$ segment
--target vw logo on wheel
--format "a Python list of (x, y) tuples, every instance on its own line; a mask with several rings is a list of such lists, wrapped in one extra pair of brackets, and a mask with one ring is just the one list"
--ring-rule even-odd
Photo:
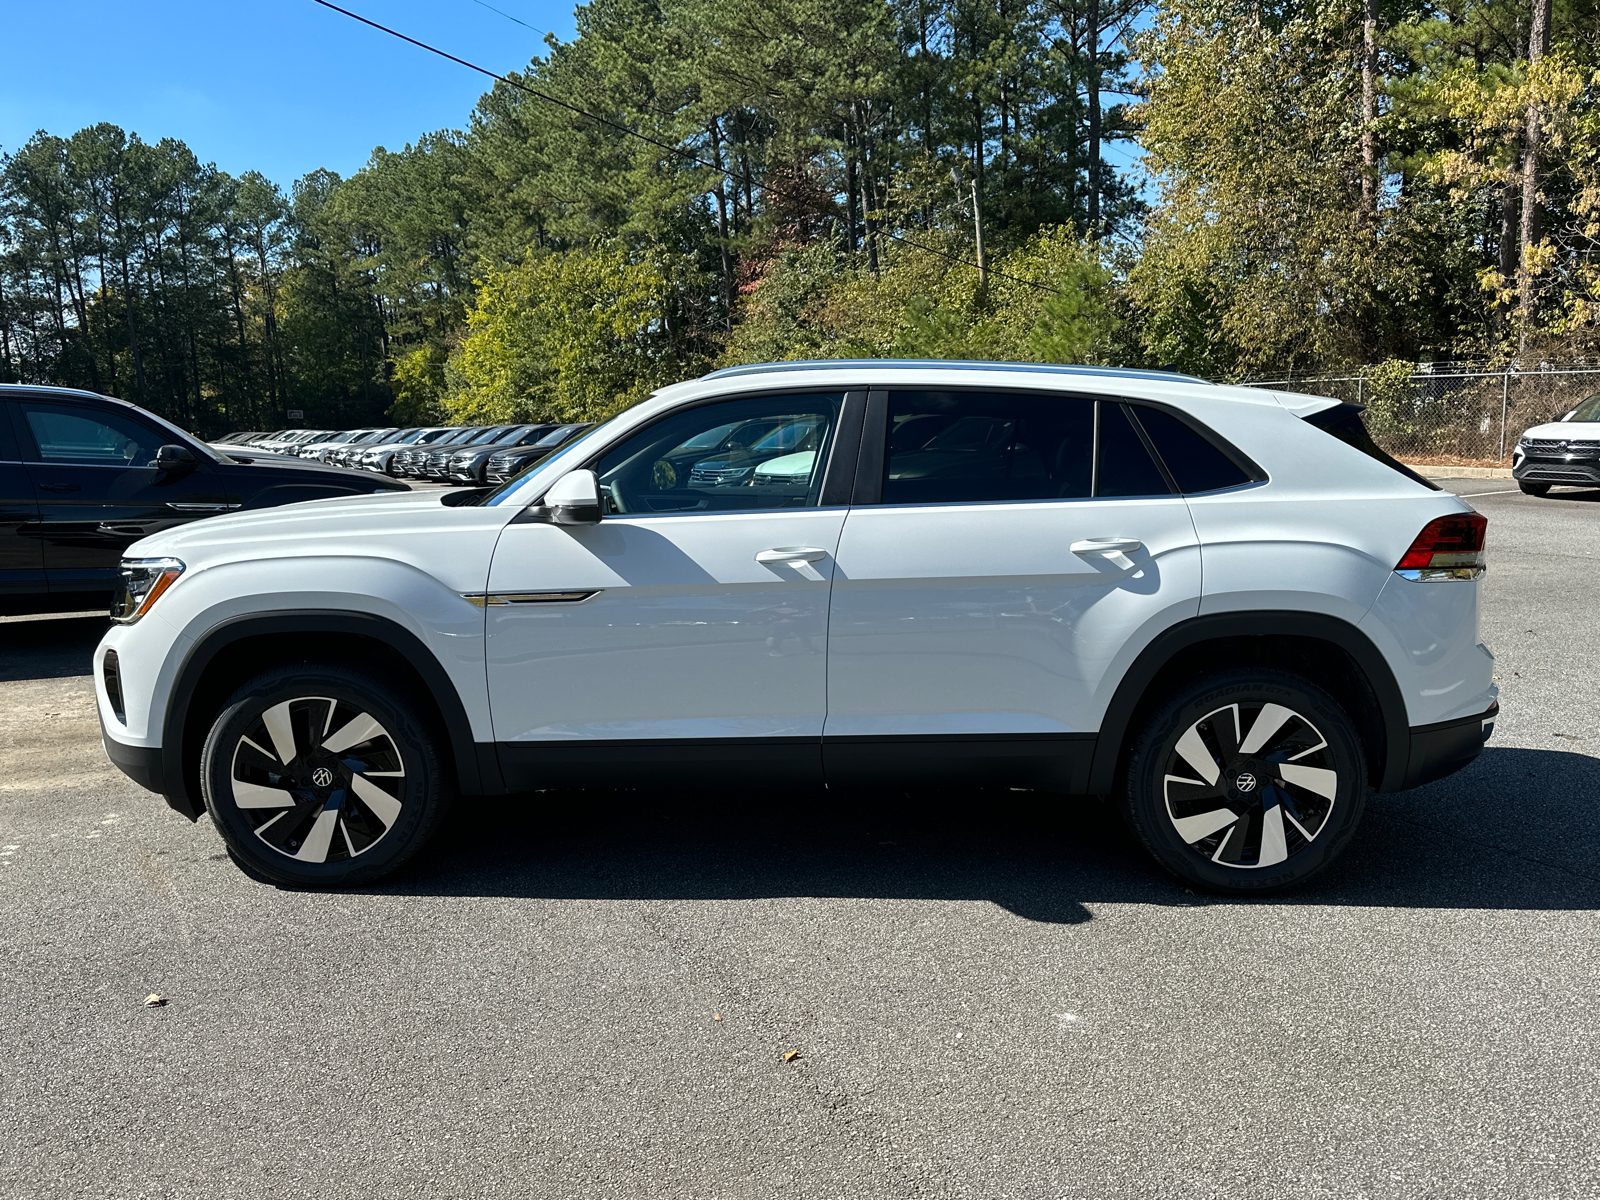
[(1247, 772), (1239, 775), (1235, 781), (1235, 785), (1238, 791), (1242, 793), (1248, 793), (1253, 791), (1257, 785), (1257, 778), (1251, 773)]
[(333, 771), (325, 767), (321, 767), (314, 770), (311, 777), (313, 783), (316, 787), (323, 788), (329, 787), (334, 779)]

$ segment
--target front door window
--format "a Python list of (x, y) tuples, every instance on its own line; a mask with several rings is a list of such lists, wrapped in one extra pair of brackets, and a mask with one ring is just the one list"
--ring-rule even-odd
[(723, 402), (685, 410), (654, 424), (602, 457), (596, 468), (607, 515), (683, 514), (813, 507), (818, 503), (827, 448), (842, 405), (842, 395), (825, 393), (765, 397)]

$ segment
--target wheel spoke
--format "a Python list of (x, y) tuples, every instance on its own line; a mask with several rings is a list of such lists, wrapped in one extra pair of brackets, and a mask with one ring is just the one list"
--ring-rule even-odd
[(275, 759), (276, 756), (248, 737), (244, 737), (240, 739), (242, 745), (248, 746), (267, 759)]
[(1260, 850), (1256, 866), (1265, 867), (1284, 861), (1288, 856), (1286, 836), (1283, 823), (1283, 811), (1281, 806), (1275, 803), (1264, 809)]
[(1239, 748), (1239, 754), (1253, 755), (1259, 753), (1278, 732), (1288, 720), (1295, 716), (1292, 710), (1276, 704), (1268, 703), (1263, 706)]
[(377, 785), (357, 774), (351, 781), (352, 789), (360, 800), (382, 823), (386, 831), (399, 816), (402, 806), (400, 802)]
[(1220, 768), (1201, 738), (1197, 724), (1189, 728), (1176, 744), (1176, 751), (1191, 768), (1198, 773), (1207, 784), (1215, 786), (1220, 776)]
[(297, 802), (293, 794), (284, 789), (264, 786), (237, 779), (233, 779), (232, 787), (235, 802), (241, 809), (258, 809), (293, 808)]
[(1337, 796), (1338, 779), (1336, 771), (1327, 769), (1307, 766), (1295, 763), (1283, 763), (1278, 766), (1281, 777), (1285, 783), (1305, 788), (1328, 800), (1332, 800)]
[(361, 713), (332, 734), (325, 738), (322, 745), (323, 749), (335, 754), (384, 734), (383, 728), (370, 714)]
[(262, 715), (262, 719), (267, 729), (276, 754), (280, 762), (286, 765), (293, 761), (298, 755), (290, 712), (292, 701), (286, 701), (266, 710)]
[(1225, 807), (1184, 818), (1174, 818), (1173, 824), (1182, 839), (1187, 843), (1192, 844), (1202, 840), (1238, 821), (1238, 814)]
[(335, 808), (325, 807), (319, 814), (299, 850), (294, 856), (298, 860), (310, 862), (326, 862), (332, 838), (339, 821), (339, 810)]

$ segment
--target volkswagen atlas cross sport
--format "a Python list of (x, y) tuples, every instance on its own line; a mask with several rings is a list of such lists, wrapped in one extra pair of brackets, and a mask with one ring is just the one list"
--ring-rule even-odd
[(1214, 385), (1167, 373), (1042, 366), (878, 361), (779, 364), (726, 370), (661, 390), (498, 488), (325, 500), (163, 532), (130, 548), (114, 625), (94, 654), (94, 675), (107, 752), (124, 771), (194, 820), (204, 811), (249, 871), (291, 886), (369, 882), (406, 862), (436, 829), (451, 797), (581, 786), (649, 786), (689, 768), (790, 785), (1013, 788), (1113, 797), (1155, 860), (1193, 886), (1258, 894), (1300, 881), (1328, 864), (1352, 838), (1370, 790), (1400, 790), (1454, 771), (1476, 757), (1498, 712), (1491, 657), (1477, 635), (1485, 519), (1390, 459), (1368, 439), (1357, 410), (1330, 399)]

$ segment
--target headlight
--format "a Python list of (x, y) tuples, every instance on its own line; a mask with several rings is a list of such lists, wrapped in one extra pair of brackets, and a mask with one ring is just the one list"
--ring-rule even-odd
[(131, 624), (144, 615), (161, 595), (176, 581), (186, 568), (182, 561), (174, 558), (148, 558), (122, 560), (117, 591), (112, 605), (111, 618), (116, 623)]

